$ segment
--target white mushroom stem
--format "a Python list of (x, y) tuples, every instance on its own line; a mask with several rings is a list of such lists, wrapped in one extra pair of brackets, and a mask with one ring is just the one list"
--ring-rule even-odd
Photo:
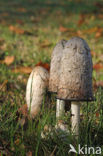
[(64, 115), (65, 111), (65, 101), (63, 100), (57, 99), (56, 108), (56, 118), (59, 119)]
[(72, 116), (71, 121), (72, 127), (72, 131), (74, 134), (74, 135), (78, 136), (79, 135), (79, 131), (80, 117), (80, 104), (77, 102), (71, 102), (71, 110)]

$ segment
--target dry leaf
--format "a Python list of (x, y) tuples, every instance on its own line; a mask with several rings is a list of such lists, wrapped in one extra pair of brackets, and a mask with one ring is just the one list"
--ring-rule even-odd
[(49, 72), (50, 68), (50, 65), (47, 63), (42, 63), (41, 61), (34, 66), (41, 66), (48, 70)]
[(13, 69), (12, 68), (12, 72), (16, 73), (29, 74), (32, 72), (33, 68), (31, 67), (26, 67), (20, 66), (22, 67), (17, 67)]
[(92, 27), (94, 28), (90, 28), (86, 30), (84, 30), (84, 34), (85, 33), (89, 34), (94, 33), (98, 31), (98, 27)]
[(96, 117), (99, 117), (99, 112), (96, 112)]
[(4, 12), (3, 14), (2, 12), (0, 16), (6, 17), (10, 15), (9, 14), (8, 12)]
[(14, 62), (15, 57), (13, 56), (6, 56), (5, 59), (0, 61), (0, 63), (8, 65), (8, 66)]
[(32, 152), (30, 151), (25, 155), (28, 156), (32, 156)]
[(19, 112), (25, 117), (29, 115), (28, 114), (27, 104), (25, 104), (21, 106), (18, 111)]
[(28, 11), (24, 8), (18, 8), (17, 11), (23, 13), (27, 12)]
[(9, 30), (17, 34), (24, 34), (25, 31), (24, 30), (17, 27), (11, 25), (10, 27), (9, 25)]
[(94, 5), (100, 9), (103, 8), (103, 4), (99, 2), (96, 2)]
[(25, 126), (24, 125), (26, 121), (24, 116), (23, 118), (19, 119), (19, 123), (21, 126)]
[(95, 51), (91, 51), (91, 55), (95, 57), (97, 56), (97, 53)]
[(66, 28), (62, 26), (59, 27), (60, 32), (65, 32), (74, 31), (74, 29), (70, 28)]
[(14, 144), (15, 142), (15, 145), (19, 145), (20, 143), (20, 139), (18, 138), (19, 139), (15, 140)]
[(51, 46), (51, 43), (47, 40), (46, 40), (40, 44), (41, 49), (42, 48), (45, 48)]
[(98, 63), (94, 65), (93, 64), (93, 69), (97, 70), (95, 71), (102, 70), (103, 70), (103, 64), (102, 63)]
[(96, 83), (95, 81), (95, 85), (94, 83), (95, 87), (103, 87), (103, 81), (97, 81)]
[(95, 37), (98, 38), (102, 36), (102, 33), (100, 32), (96, 32), (96, 33)]
[(21, 25), (25, 24), (24, 23), (22, 20), (18, 19), (17, 18), (16, 23), (17, 23)]
[(81, 26), (85, 21), (85, 15), (84, 14), (80, 14), (80, 17), (78, 22), (78, 26)]
[(8, 80), (5, 80), (0, 86), (0, 90), (2, 90), (5, 86), (7, 84)]
[(98, 18), (103, 19), (103, 14), (98, 14)]

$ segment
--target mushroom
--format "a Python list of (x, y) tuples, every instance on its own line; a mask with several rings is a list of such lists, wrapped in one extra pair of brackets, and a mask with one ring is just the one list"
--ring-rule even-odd
[(71, 106), (72, 120), (71, 118), (72, 124), (72, 130), (75, 135), (78, 135), (79, 133), (80, 112), (80, 101), (89, 101), (93, 100), (92, 87), (92, 68), (93, 70), (92, 64), (92, 60), (91, 56), (90, 49), (86, 41), (79, 37), (73, 37), (72, 39), (67, 42), (66, 42), (65, 46), (63, 50), (63, 54), (62, 55), (60, 68), (61, 68), (59, 76), (58, 90), (57, 94), (57, 98), (61, 100), (67, 101), (71, 101)]
[[(57, 93), (59, 81), (60, 72), (61, 68), (60, 70), (60, 64), (63, 53), (63, 50), (67, 41), (66, 40), (62, 40), (58, 42), (55, 47), (52, 54), (51, 59), (50, 71), (49, 86), (49, 91), (55, 93)], [(57, 99), (56, 110), (56, 116), (58, 120), (61, 116), (65, 115), (64, 114), (65, 106), (65, 102), (63, 100)]]
[(33, 118), (37, 115), (40, 110), (42, 103), (45, 91), (48, 86), (49, 75), (48, 71), (44, 68), (40, 66), (38, 66), (34, 68), (30, 75), (27, 83), (26, 92), (26, 98), (27, 106), (30, 112), (31, 117)]

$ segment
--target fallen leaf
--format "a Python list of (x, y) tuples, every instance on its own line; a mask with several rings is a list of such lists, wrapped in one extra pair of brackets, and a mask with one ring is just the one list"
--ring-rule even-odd
[(94, 28), (89, 28), (89, 29), (82, 31), (85, 33), (89, 34), (94, 33), (98, 31), (98, 27), (92, 27)]
[(10, 15), (9, 14), (8, 12), (4, 12), (3, 14), (2, 12), (0, 16), (6, 17)]
[(52, 44), (47, 40), (43, 41), (40, 45), (41, 49), (42, 48), (50, 47)]
[(20, 143), (20, 139), (18, 137), (18, 139), (14, 141), (15, 145), (19, 145)]
[(96, 33), (95, 37), (98, 38), (102, 36), (102, 33), (100, 32), (96, 32)]
[(98, 81), (96, 82), (95, 83), (95, 87), (103, 87), (103, 81)]
[(25, 31), (24, 30), (14, 26), (10, 25), (9, 28), (9, 30), (17, 34), (24, 34)]
[(21, 25), (25, 24), (24, 23), (22, 20), (18, 19), (17, 18), (16, 23), (17, 23)]
[(2, 90), (5, 86), (7, 84), (8, 80), (5, 80), (0, 86), (0, 90)]
[(49, 72), (50, 68), (50, 65), (47, 63), (42, 63), (41, 61), (34, 66), (41, 66), (48, 70)]
[(74, 31), (74, 29), (70, 28), (65, 28), (67, 27), (60, 26), (59, 28), (60, 32), (65, 32)]
[(23, 13), (27, 12), (28, 11), (24, 8), (18, 8), (17, 11)]
[(99, 2), (96, 2), (94, 5), (99, 8), (101, 8), (99, 9), (103, 8), (103, 4)]
[(32, 156), (32, 152), (30, 151), (25, 155), (28, 156)]
[(97, 56), (97, 53), (95, 51), (91, 51), (91, 55), (93, 56)]
[(84, 33), (80, 30), (77, 30), (77, 35), (80, 36)]
[(94, 65), (93, 64), (93, 69), (97, 70), (95, 71), (102, 70), (103, 70), (103, 64), (102, 63), (98, 63)]
[(31, 67), (27, 67), (19, 66), (21, 67), (17, 67), (13, 69), (12, 68), (12, 72), (16, 73), (29, 74), (32, 72), (33, 68)]
[(84, 14), (80, 14), (79, 21), (78, 22), (78, 26), (81, 26), (85, 21), (85, 15)]
[(25, 126), (24, 125), (26, 122), (26, 120), (24, 116), (23, 118), (19, 119), (19, 123), (21, 126)]
[(25, 104), (21, 106), (18, 110), (18, 112), (20, 112), (24, 117), (28, 116), (28, 113), (27, 104)]
[(99, 112), (96, 112), (96, 117), (99, 117)]
[(6, 56), (5, 59), (0, 61), (0, 63), (8, 65), (8, 66), (14, 62), (15, 57), (13, 56)]
[(98, 14), (98, 18), (103, 19), (103, 14)]

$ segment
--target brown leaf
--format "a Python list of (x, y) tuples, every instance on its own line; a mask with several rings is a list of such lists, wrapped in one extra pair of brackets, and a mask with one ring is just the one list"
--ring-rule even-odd
[(103, 8), (103, 4), (99, 2), (96, 2), (94, 5), (99, 8), (101, 8), (99, 9)]
[(28, 156), (32, 156), (32, 152), (30, 151), (25, 155)]
[(5, 86), (7, 84), (8, 80), (5, 80), (0, 86), (0, 90), (2, 90)]
[(98, 14), (98, 18), (103, 19), (103, 14)]
[(24, 8), (18, 8), (17, 11), (23, 13), (27, 12), (28, 11)]
[(21, 25), (25, 24), (24, 23), (22, 20), (18, 19), (17, 18), (16, 23), (17, 23)]
[(51, 45), (51, 43), (47, 40), (46, 40), (40, 44), (40, 47), (43, 48), (50, 47)]
[(59, 29), (60, 32), (65, 32), (74, 31), (74, 29), (70, 28), (65, 28), (67, 27), (60, 26)]
[(90, 28), (86, 30), (84, 30), (84, 33), (90, 34), (94, 33), (98, 31), (98, 27), (92, 27), (94, 28)]
[(84, 14), (80, 14), (80, 17), (78, 22), (78, 26), (81, 26), (85, 21), (85, 15)]
[(98, 38), (102, 36), (102, 33), (100, 32), (96, 32), (96, 33), (95, 37)]
[(14, 62), (15, 57), (13, 56), (6, 56), (5, 59), (0, 61), (0, 63), (8, 65), (8, 66)]
[(99, 112), (96, 112), (96, 117), (99, 117)]
[(34, 66), (41, 66), (48, 70), (49, 72), (50, 68), (50, 65), (47, 63), (42, 63), (41, 61)]
[(24, 30), (14, 26), (10, 25), (9, 28), (9, 30), (17, 34), (24, 34), (26, 32)]
[(13, 69), (12, 68), (12, 72), (16, 73), (29, 74), (32, 72), (33, 68), (31, 67), (26, 67), (20, 66), (22, 67), (17, 67)]
[(5, 13), (1, 13), (1, 16), (5, 17), (9, 16), (9, 13), (7, 12), (3, 12)]
[(97, 81), (96, 83), (95, 81), (95, 85), (94, 83), (95, 87), (103, 87), (103, 81)]
[(97, 56), (96, 52), (95, 51), (91, 51), (91, 55), (93, 56)]
[(21, 106), (18, 111), (19, 112), (25, 117), (29, 115), (28, 114), (27, 104), (25, 104)]
[(95, 71), (102, 70), (103, 70), (103, 64), (102, 63), (98, 63), (94, 65), (93, 64), (93, 69), (97, 70)]
[(18, 138), (14, 141), (15, 145), (19, 145), (20, 143), (20, 139)]
[(25, 126), (23, 125), (27, 122), (26, 121), (24, 116), (23, 118), (19, 119), (19, 123), (21, 126)]

